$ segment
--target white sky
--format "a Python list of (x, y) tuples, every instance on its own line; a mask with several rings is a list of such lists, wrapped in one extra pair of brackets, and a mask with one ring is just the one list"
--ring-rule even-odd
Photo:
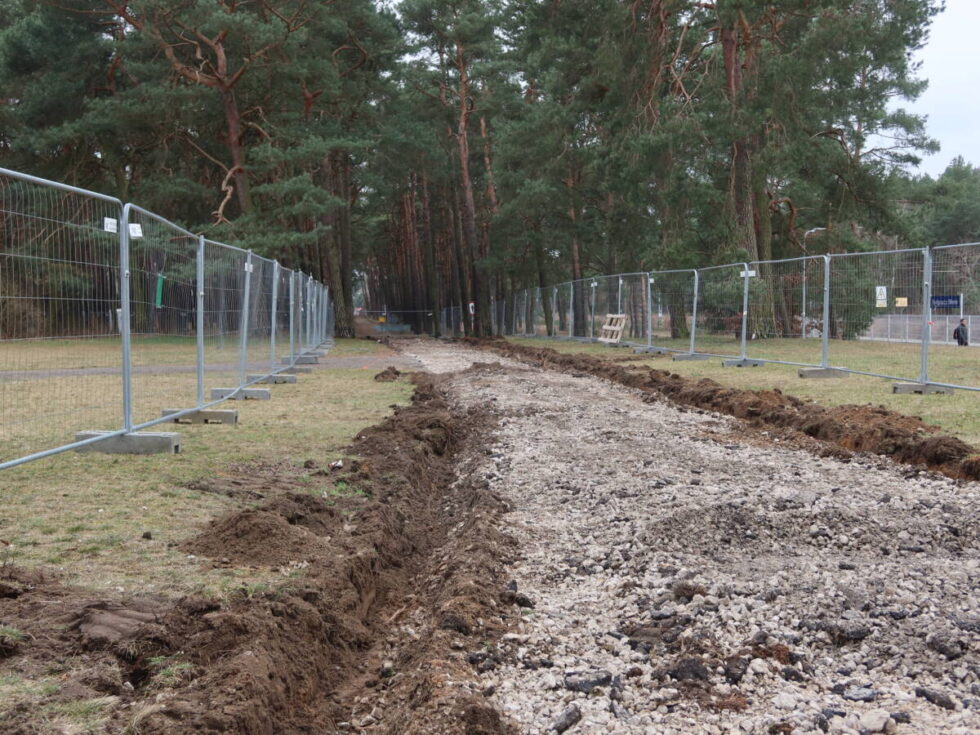
[(980, 25), (980, 2), (976, 0), (946, 0), (946, 10), (934, 18), (927, 44), (917, 55), (922, 64), (917, 76), (929, 80), (929, 86), (916, 102), (901, 101), (899, 105), (919, 114), (928, 116), (926, 129), (929, 135), (941, 144), (940, 152), (931, 156), (924, 156), (918, 172), (937, 177), (955, 156), (961, 155), (974, 166), (980, 166), (980, 44), (976, 36), (976, 30)]

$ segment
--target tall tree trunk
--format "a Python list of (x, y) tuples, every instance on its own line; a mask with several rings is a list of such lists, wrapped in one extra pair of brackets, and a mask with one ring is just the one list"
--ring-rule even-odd
[(573, 171), (565, 183), (569, 192), (569, 204), (568, 213), (571, 226), (571, 240), (570, 244), (573, 287), (573, 302), (572, 307), (574, 336), (586, 336), (588, 331), (585, 327), (587, 290), (582, 282), (583, 272), (578, 229), (578, 198), (577, 187), (580, 174)]
[(443, 296), (441, 290), (441, 280), (439, 276), (432, 226), (431, 205), (427, 178), (422, 174), (421, 179), (421, 223), (428, 296), (426, 305), (422, 307), (432, 310), (432, 317), (430, 325), (433, 336), (439, 336), (439, 322), (438, 315), (443, 305)]
[(337, 151), (335, 155), (337, 180), (339, 185), (337, 195), (345, 205), (338, 211), (341, 263), (340, 281), (342, 292), (334, 297), (335, 304), (342, 297), (345, 313), (349, 315), (343, 325), (344, 335), (354, 337), (353, 308), (353, 248), (351, 222), (351, 208), (353, 204), (353, 195), (351, 183), (351, 161), (347, 151)]
[(545, 249), (540, 237), (535, 231), (534, 244), (535, 260), (540, 297), (542, 302), (547, 336), (555, 336), (552, 297), (553, 292), (548, 281), (545, 265)]
[[(753, 141), (750, 135), (737, 135), (731, 146), (730, 171), (726, 205), (731, 235), (731, 247), (735, 250), (744, 250), (749, 260), (758, 259), (754, 212), (753, 181)], [(721, 29), (720, 34), (726, 79), (725, 89), (730, 105), (730, 114), (732, 129), (738, 131), (744, 124), (741, 118), (747, 95), (746, 86), (751, 84), (751, 77), (755, 72), (752, 52), (742, 53), (744, 39), (735, 27)], [(750, 76), (750, 81), (746, 82), (745, 76)]]
[(471, 272), (476, 305), (476, 314), (472, 321), (473, 331), (476, 336), (487, 336), (491, 331), (489, 312), (490, 305), (489, 280), (485, 260), (481, 255), (479, 245), (476, 220), (476, 210), (474, 190), (469, 165), (469, 150), (468, 127), (471, 114), (470, 83), (465, 49), (460, 41), (456, 41), (456, 65), (459, 72), (459, 110), (456, 135), (458, 146), (462, 199), (463, 231), (466, 249), (471, 260)]
[(339, 337), (355, 337), (352, 295), (352, 281), (350, 243), (344, 241), (343, 210), (347, 207), (343, 180), (343, 167), (339, 165), (336, 151), (332, 151), (324, 157), (321, 169), (321, 187), (345, 204), (333, 207), (320, 218), (325, 231), (320, 244), (321, 256), (325, 262), (326, 278), (333, 304), (335, 319), (335, 335)]
[(241, 116), (233, 89), (226, 88), (221, 91), (227, 128), (228, 146), (232, 164), (231, 178), (234, 183), (236, 198), (241, 212), (246, 214), (251, 208), (251, 203), (248, 176), (245, 166), (245, 155), (242, 135)]

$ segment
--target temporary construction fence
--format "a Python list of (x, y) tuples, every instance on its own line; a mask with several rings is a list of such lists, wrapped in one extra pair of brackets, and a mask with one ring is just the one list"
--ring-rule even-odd
[(309, 276), (247, 251), (203, 238), (149, 211), (104, 195), (0, 168), (0, 469), (119, 437), (207, 409), (225, 399), (247, 396), (251, 386), (287, 371), (333, 333), (332, 308), (327, 288)]
[[(494, 334), (596, 340), (607, 314), (626, 314), (627, 320), (622, 343), (675, 354), (675, 359), (724, 358), (725, 364), (741, 366), (775, 363), (814, 368), (817, 375), (857, 373), (910, 382), (918, 387), (980, 389), (980, 364), (977, 353), (956, 347), (952, 332), (963, 318), (969, 334), (980, 319), (968, 312), (980, 308), (980, 243), (928, 248), (820, 255), (780, 260), (758, 261), (698, 268), (601, 276), (516, 292), (491, 304)], [(443, 311), (442, 334), (460, 334), (466, 327), (462, 308), (452, 307)]]

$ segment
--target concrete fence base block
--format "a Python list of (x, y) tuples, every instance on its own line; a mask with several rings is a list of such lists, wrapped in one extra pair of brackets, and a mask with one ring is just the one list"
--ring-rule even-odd
[(734, 359), (730, 360), (722, 360), (722, 367), (758, 367), (763, 365), (764, 363), (758, 360), (746, 359)]
[(642, 346), (633, 348), (634, 354), (655, 354), (659, 355), (664, 354), (668, 354), (671, 352), (663, 348), (652, 346)]
[(846, 372), (832, 368), (800, 368), (798, 371), (798, 377), (806, 379), (842, 378), (849, 376)]
[[(171, 432), (138, 432), (115, 436), (78, 448), (78, 452), (98, 452), (116, 454), (132, 454), (143, 455), (164, 453), (175, 454), (180, 453), (180, 434)], [(110, 435), (112, 431), (84, 431), (76, 433), (75, 437), (76, 441), (81, 441), (99, 436)]]
[[(314, 355), (302, 354), (304, 355), (298, 355), (295, 360), (295, 363), (301, 365), (312, 365), (319, 364), (319, 358)], [(291, 361), (285, 360), (284, 362), (287, 364)]]
[(282, 374), (276, 374), (267, 376), (251, 375), (247, 375), (247, 382), (251, 383), (270, 384), (284, 384), (297, 383), (298, 380), (296, 375)]
[(672, 359), (675, 361), (693, 361), (706, 360), (710, 359), (711, 356), (694, 353), (677, 353), (679, 354), (674, 354)]
[[(238, 425), (239, 411), (231, 409), (201, 409), (173, 418), (174, 423), (193, 424), (221, 424)], [(163, 409), (162, 416), (166, 417), (175, 414), (180, 413), (181, 409)]]
[(308, 356), (321, 357), (325, 357), (328, 353), (324, 350), (319, 350), (313, 349), (315, 350), (308, 350), (303, 353), (304, 355)]
[(926, 383), (894, 383), (892, 387), (893, 393), (898, 394), (951, 394), (955, 391), (949, 387)]
[(313, 372), (313, 368), (308, 366), (294, 366), (285, 369), (281, 374), (285, 374), (289, 375), (296, 374), (310, 374)]
[(218, 400), (225, 399), (236, 400), (267, 400), (271, 399), (271, 390), (260, 388), (213, 388), (211, 391), (211, 400)]

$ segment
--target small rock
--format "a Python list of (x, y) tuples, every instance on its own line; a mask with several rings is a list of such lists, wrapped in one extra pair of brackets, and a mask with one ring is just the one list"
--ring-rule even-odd
[(799, 670), (792, 666), (784, 666), (781, 671), (783, 678), (789, 681), (800, 682), (804, 681), (805, 677)]
[(389, 678), (393, 676), (395, 672), (394, 666), (393, 662), (389, 661), (384, 661), (380, 669), (379, 674), (381, 678)]
[(621, 705), (616, 701), (612, 701), (610, 705), (610, 710), (617, 719), (626, 723), (630, 723), (631, 719), (630, 713)]
[(926, 640), (928, 647), (944, 656), (948, 660), (954, 660), (963, 656), (966, 652), (966, 648), (962, 642), (949, 633), (939, 631), (929, 635)]
[(850, 701), (871, 702), (876, 698), (877, 692), (869, 687), (864, 687), (852, 686), (845, 689), (842, 694), (843, 698)]
[(581, 711), (577, 705), (573, 704), (565, 709), (559, 717), (553, 724), (551, 729), (558, 733), (562, 733), (571, 728), (581, 720), (582, 716)]
[(667, 673), (676, 680), (681, 681), (699, 680), (706, 681), (709, 679), (709, 672), (701, 660), (696, 658), (688, 658), (680, 661), (677, 665), (670, 669)]
[(905, 712), (895, 712), (890, 714), (891, 719), (898, 724), (911, 724), (911, 717), (909, 713)]
[(860, 641), (867, 637), (871, 632), (871, 628), (862, 621), (852, 619), (830, 624), (826, 626), (825, 630), (830, 634), (835, 643), (840, 644)]
[(147, 540), (152, 540), (153, 536), (152, 537), (152, 532), (148, 531), (147, 531), (142, 534), (142, 539)]
[(872, 709), (861, 714), (860, 719), (860, 724), (861, 728), (869, 732), (874, 733), (883, 732), (888, 724), (891, 715), (885, 710), (881, 709)]
[(514, 600), (515, 604), (519, 607), (525, 608), (529, 608), (534, 609), (534, 603), (527, 595), (520, 593), (514, 595)]
[(577, 672), (567, 673), (564, 678), (565, 687), (573, 691), (576, 691), (587, 694), (597, 687), (609, 685), (613, 677), (608, 670), (591, 670), (586, 672)]
[(774, 697), (772, 701), (774, 706), (780, 709), (790, 710), (796, 708), (798, 701), (796, 696), (787, 692), (781, 692)]
[(746, 657), (731, 657), (726, 660), (724, 670), (724, 674), (727, 681), (732, 684), (738, 684), (743, 678), (749, 667), (750, 659)]
[(916, 687), (915, 692), (916, 696), (922, 697), (931, 703), (942, 708), (949, 710), (955, 710), (955, 704), (951, 697), (942, 692), (924, 687)]

